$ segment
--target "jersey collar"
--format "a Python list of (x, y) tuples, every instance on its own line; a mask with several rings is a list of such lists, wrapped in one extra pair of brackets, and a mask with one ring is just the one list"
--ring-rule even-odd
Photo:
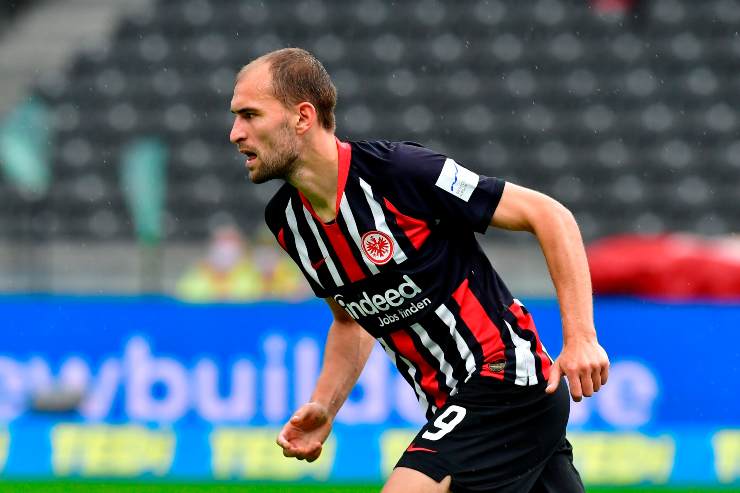
[[(335, 137), (338, 154), (338, 175), (337, 190), (335, 208), (335, 218), (338, 216), (340, 207), (341, 199), (343, 195), (348, 176), (351, 159), (351, 144), (341, 141)], [(304, 206), (311, 214), (315, 218), (320, 222), (324, 223), (315, 212), (309, 200), (298, 189), (298, 193)], [(334, 223), (334, 219), (326, 224)]]

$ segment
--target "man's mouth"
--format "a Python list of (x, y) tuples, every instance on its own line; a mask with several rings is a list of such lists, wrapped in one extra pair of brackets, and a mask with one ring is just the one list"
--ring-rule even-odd
[(253, 162), (257, 157), (257, 154), (253, 152), (249, 151), (242, 151), (242, 152), (247, 158), (247, 163)]

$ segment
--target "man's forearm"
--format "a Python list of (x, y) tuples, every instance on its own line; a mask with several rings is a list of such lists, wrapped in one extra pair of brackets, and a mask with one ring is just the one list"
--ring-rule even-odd
[(491, 221), (491, 225), (511, 230), (525, 230), (534, 233), (541, 246), (557, 293), (563, 325), (563, 349), (551, 368), (546, 392), (553, 393), (558, 387), (561, 375), (566, 375), (569, 381), (571, 394), (576, 402), (584, 396), (589, 396), (607, 382), (609, 362), (605, 350), (598, 344), (593, 318), (593, 305), (590, 276), (583, 242), (576, 222), (570, 211), (550, 197), (526, 188), (507, 183)]
[(558, 204), (548, 208), (548, 212), (534, 224), (534, 232), (542, 248), (558, 297), (563, 325), (564, 344), (576, 337), (595, 339), (596, 335), (594, 326), (591, 283), (587, 259), (579, 229), (573, 216), (567, 209)]
[(332, 419), (336, 415), (358, 379), (373, 348), (374, 338), (356, 323), (346, 323), (335, 320), (330, 327), (327, 337), (321, 373), (311, 399), (325, 406)]

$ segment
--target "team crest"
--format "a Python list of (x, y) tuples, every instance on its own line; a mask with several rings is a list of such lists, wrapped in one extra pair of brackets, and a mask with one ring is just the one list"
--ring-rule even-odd
[(393, 255), (394, 249), (394, 244), (392, 238), (385, 233), (375, 230), (364, 233), (361, 239), (363, 254), (372, 262), (377, 265), (383, 265), (390, 261)]

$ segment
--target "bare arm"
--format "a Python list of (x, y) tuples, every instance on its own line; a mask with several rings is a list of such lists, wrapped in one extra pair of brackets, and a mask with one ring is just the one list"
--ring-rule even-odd
[(348, 396), (360, 375), (374, 346), (375, 339), (368, 333), (340, 307), (332, 299), (328, 298), (327, 302), (332, 311), (334, 319), (330, 327), (325, 345), (325, 349), (322, 370), (311, 400), (325, 406), (332, 419), (337, 413)]
[(322, 450), (322, 446), (330, 432), (334, 418), (350, 393), (365, 365), (374, 345), (374, 338), (369, 334), (340, 307), (331, 299), (327, 298), (327, 302), (332, 311), (334, 319), (328, 331), (321, 373), (310, 401), (299, 408), (280, 432), (276, 441), (283, 449), (283, 454), (287, 457), (295, 457), (301, 460), (305, 459), (310, 462), (318, 458)]
[(593, 318), (591, 281), (585, 251), (579, 229), (571, 212), (561, 204), (548, 196), (507, 182), (500, 202), (491, 220), (491, 226), (512, 230), (531, 232), (537, 237), (544, 255), (558, 297), (563, 328), (563, 350), (553, 366), (546, 391), (554, 393), (562, 374), (567, 375), (573, 399), (580, 402), (582, 395), (589, 396), (607, 382), (609, 362), (606, 353), (598, 343)]

